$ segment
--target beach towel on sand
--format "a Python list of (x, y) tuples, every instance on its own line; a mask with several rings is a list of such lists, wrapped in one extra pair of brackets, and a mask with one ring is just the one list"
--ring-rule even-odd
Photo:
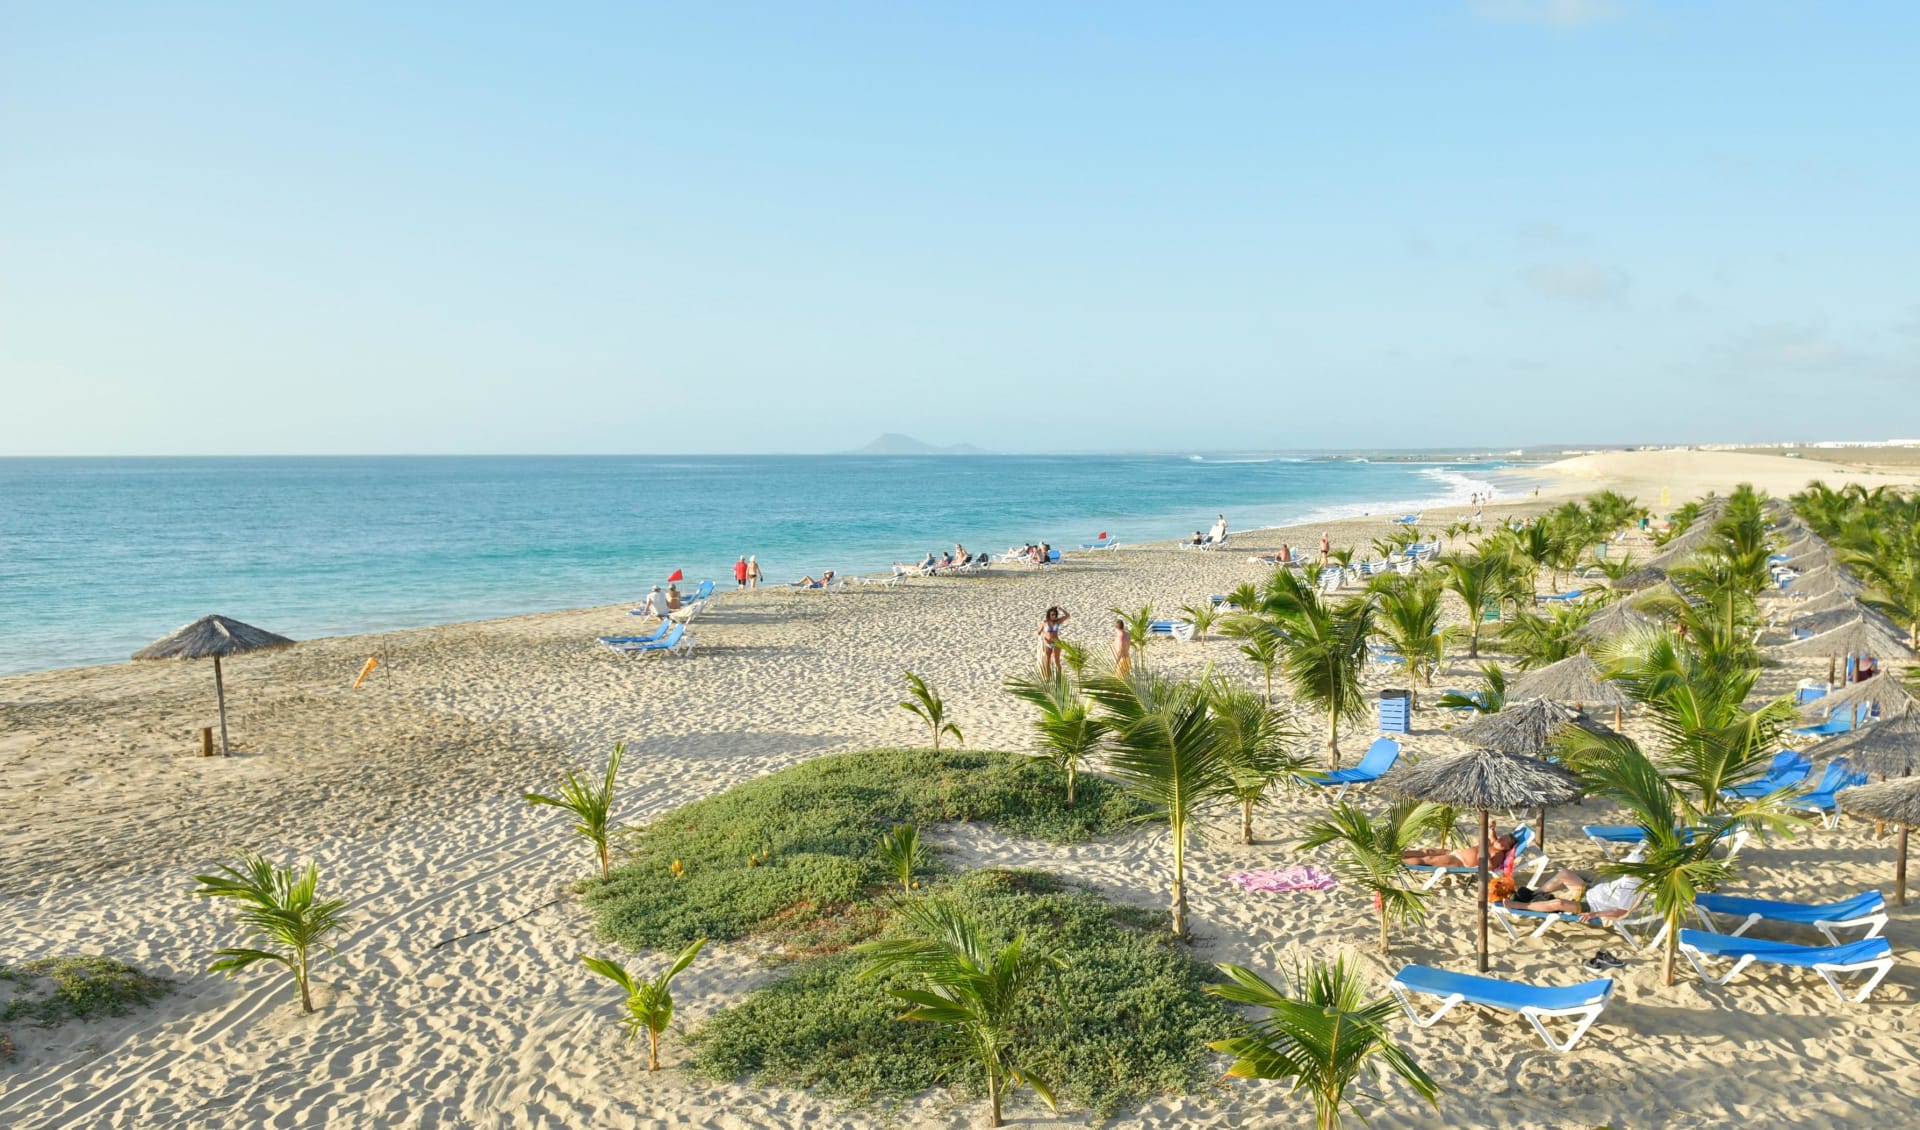
[(1277, 869), (1230, 873), (1229, 880), (1250, 891), (1264, 891), (1287, 892), (1328, 890), (1338, 886), (1338, 880), (1326, 869), (1312, 865), (1298, 865)]

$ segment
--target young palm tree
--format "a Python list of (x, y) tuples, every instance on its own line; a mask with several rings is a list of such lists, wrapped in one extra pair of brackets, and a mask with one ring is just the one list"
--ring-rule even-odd
[(1360, 680), (1366, 656), (1366, 640), (1373, 630), (1377, 598), (1368, 596), (1328, 606), (1309, 588), (1298, 612), (1284, 619), (1281, 626), (1285, 676), (1296, 697), (1325, 711), (1328, 721), (1328, 768), (1339, 769), (1339, 725), (1342, 720), (1355, 720), (1365, 715), (1367, 702)]
[(910, 893), (914, 886), (914, 873), (925, 865), (926, 855), (915, 826), (911, 824), (901, 824), (894, 827), (880, 838), (880, 850), (894, 876), (900, 881), (903, 893)]
[(1444, 586), (1460, 597), (1466, 606), (1468, 621), (1468, 658), (1477, 660), (1482, 618), (1488, 605), (1498, 600), (1501, 593), (1500, 585), (1505, 572), (1504, 562), (1498, 557), (1485, 554), (1455, 555), (1440, 558), (1440, 563), (1445, 569)]
[(1506, 706), (1506, 677), (1503, 669), (1496, 663), (1479, 664), (1482, 685), (1477, 697), (1449, 691), (1438, 700), (1437, 707), (1444, 709), (1469, 709), (1479, 713), (1497, 713)]
[(207, 971), (231, 974), (262, 961), (284, 966), (296, 981), (303, 1012), (314, 1012), (310, 991), (310, 972), (315, 949), (334, 951), (328, 938), (348, 924), (346, 899), (318, 899), (317, 892), (318, 866), (309, 862), (302, 871), (278, 868), (257, 853), (243, 856), (239, 869), (222, 864), (218, 875), (195, 875), (197, 897), (228, 899), (240, 904), (239, 921), (245, 936), (256, 945), (220, 949)]
[(1264, 680), (1264, 698), (1268, 706), (1272, 704), (1274, 675), (1282, 666), (1284, 658), (1282, 638), (1267, 621), (1258, 617), (1240, 616), (1230, 622), (1228, 633), (1242, 640), (1238, 651), (1262, 673)]
[(674, 1009), (670, 988), (671, 982), (689, 966), (708, 939), (700, 938), (684, 948), (664, 972), (649, 980), (636, 979), (620, 962), (583, 955), (582, 961), (591, 970), (612, 981), (627, 993), (626, 1007), (628, 1015), (619, 1022), (627, 1030), (629, 1043), (645, 1030), (649, 1040), (649, 1071), (659, 1071), (659, 1042), (661, 1034), (671, 1025)]
[(1371, 819), (1353, 803), (1343, 800), (1335, 805), (1327, 818), (1308, 824), (1296, 847), (1304, 851), (1330, 844), (1336, 845), (1333, 868), (1343, 881), (1372, 894), (1378, 911), (1379, 951), (1384, 957), (1390, 950), (1389, 924), (1399, 922), (1418, 925), (1426, 921), (1425, 893), (1407, 886), (1409, 872), (1401, 853), (1415, 847), (1425, 837), (1452, 825), (1452, 812), (1431, 802), (1398, 801), (1381, 818)]
[(1093, 714), (1090, 702), (1064, 677), (1010, 679), (1003, 685), (1008, 692), (1038, 708), (1041, 714), (1033, 723), (1040, 749), (1065, 774), (1067, 805), (1074, 805), (1077, 775), (1097, 751), (1106, 733), (1105, 724)]
[(1589, 610), (1577, 607), (1554, 608), (1547, 616), (1525, 610), (1501, 628), (1499, 635), (1500, 646), (1518, 657), (1518, 666), (1523, 670), (1529, 670), (1569, 658), (1582, 650), (1585, 641), (1580, 632), (1592, 614)]
[(1442, 609), (1440, 579), (1431, 571), (1412, 576), (1395, 575), (1380, 587), (1378, 633), (1405, 659), (1410, 697), (1417, 692), (1415, 680), (1431, 688), (1434, 675), (1445, 661), (1447, 635), (1441, 624)]
[(1166, 680), (1141, 673), (1128, 680), (1109, 675), (1090, 680), (1087, 687), (1111, 733), (1108, 769), (1131, 793), (1156, 809), (1154, 817), (1167, 823), (1172, 844), (1171, 912), (1173, 933), (1184, 938), (1187, 932), (1187, 910), (1184, 877), (1185, 849), (1201, 813), (1228, 795), (1233, 783), (1234, 764), (1203, 688), (1195, 683)]
[(1208, 986), (1208, 991), (1232, 1002), (1269, 1010), (1267, 1015), (1251, 1022), (1247, 1034), (1209, 1044), (1212, 1049), (1236, 1058), (1226, 1073), (1234, 1078), (1290, 1080), (1292, 1092), (1307, 1091), (1315, 1106), (1316, 1130), (1338, 1130), (1342, 1108), (1355, 1106), (1346, 1093), (1359, 1080), (1376, 1081), (1384, 1071), (1402, 1080), (1424, 1099), (1437, 1105), (1439, 1087), (1407, 1050), (1395, 1043), (1386, 1027), (1401, 1011), (1391, 995), (1368, 1000), (1361, 969), (1343, 956), (1333, 961), (1315, 960), (1294, 971), (1289, 980), (1299, 988), (1297, 995), (1244, 967), (1227, 964), (1217, 966), (1231, 983)]
[(559, 796), (523, 792), (522, 797), (529, 805), (559, 807), (573, 814), (577, 821), (573, 829), (576, 835), (588, 841), (596, 851), (603, 880), (610, 878), (610, 854), (608, 841), (611, 828), (610, 816), (617, 776), (626, 748), (624, 742), (615, 745), (601, 785), (596, 786), (570, 770), (566, 773)]
[(1294, 751), (1295, 734), (1263, 700), (1236, 682), (1215, 678), (1206, 682), (1206, 693), (1219, 728), (1220, 740), (1231, 762), (1229, 796), (1241, 805), (1241, 843), (1253, 844), (1253, 809), (1262, 802), (1273, 783), (1288, 778), (1305, 767), (1306, 759)]
[(941, 737), (950, 734), (956, 742), (964, 742), (959, 727), (947, 719), (943, 698), (923, 678), (910, 671), (904, 673), (909, 686), (910, 698), (896, 704), (921, 719), (929, 726), (931, 747), (936, 752), (940, 751)]
[(1179, 610), (1183, 618), (1194, 627), (1196, 640), (1203, 640), (1221, 618), (1221, 613), (1210, 600), (1182, 605)]
[(855, 950), (871, 959), (867, 977), (901, 969), (922, 976), (930, 987), (926, 990), (893, 990), (894, 995), (914, 1006), (901, 1020), (950, 1025), (965, 1035), (973, 1057), (985, 1075), (992, 1127), (1003, 1126), (1002, 1108), (1005, 1096), (1023, 1084), (1032, 1088), (1051, 1109), (1058, 1109), (1049, 1085), (1017, 1064), (1018, 1036), (1013, 1020), (1039, 969), (1059, 961), (1028, 946), (1024, 934), (995, 950), (987, 944), (984, 928), (962, 910), (937, 901), (919, 901), (904, 906), (900, 912), (907, 929), (902, 935), (862, 944)]

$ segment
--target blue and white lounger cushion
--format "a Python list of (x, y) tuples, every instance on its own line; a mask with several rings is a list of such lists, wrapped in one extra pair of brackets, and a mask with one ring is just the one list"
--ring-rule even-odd
[[(1762, 921), (1810, 926), (1819, 931), (1834, 945), (1845, 944), (1835, 931), (1860, 927), (1866, 930), (1859, 940), (1877, 937), (1888, 920), (1883, 896), (1876, 889), (1836, 903), (1808, 904), (1728, 896), (1714, 893), (1700, 893), (1695, 900), (1696, 914), (1707, 930), (1735, 937), (1743, 936), (1749, 928)], [(1718, 917), (1743, 919), (1731, 930), (1721, 930)]]
[[(1470, 974), (1456, 973), (1428, 966), (1408, 965), (1388, 984), (1410, 1019), (1422, 1029), (1430, 1026), (1461, 1002), (1523, 1015), (1551, 1050), (1564, 1053), (1572, 1049), (1598, 1018), (1615, 987), (1612, 978), (1602, 978), (1567, 987), (1544, 987)], [(1564, 1040), (1555, 1040), (1543, 1021), (1562, 1018), (1574, 1020), (1574, 1028)], [(1442, 998), (1438, 1009), (1424, 1018), (1418, 1013), (1411, 998), (1415, 994)]]
[[(1755, 963), (1813, 969), (1843, 1002), (1859, 1003), (1867, 997), (1893, 967), (1891, 944), (1884, 937), (1873, 937), (1842, 945), (1817, 947), (1691, 930), (1680, 930), (1677, 945), (1705, 982), (1724, 985), (1748, 966)], [(1732, 966), (1721, 977), (1714, 977), (1706, 969), (1708, 959), (1732, 961)], [(1866, 973), (1866, 979), (1851, 997), (1841, 982), (1849, 974)]]

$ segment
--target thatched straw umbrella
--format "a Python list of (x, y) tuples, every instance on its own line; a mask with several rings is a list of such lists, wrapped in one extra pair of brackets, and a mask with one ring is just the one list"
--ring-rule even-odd
[(133, 660), (213, 659), (220, 722), (222, 755), (229, 755), (227, 726), (221, 657), (291, 645), (295, 641), (220, 615), (209, 615), (183, 627), (133, 654)]
[(1606, 640), (1622, 634), (1635, 628), (1653, 624), (1653, 620), (1622, 602), (1616, 601), (1603, 607), (1592, 615), (1576, 632), (1576, 636), (1589, 641)]
[(1611, 706), (1615, 708), (1615, 726), (1620, 724), (1620, 710), (1632, 700), (1617, 683), (1606, 678), (1597, 664), (1583, 652), (1523, 674), (1508, 687), (1509, 700), (1539, 699), (1573, 706), (1576, 716), (1588, 705)]
[(1910, 829), (1920, 821), (1920, 778), (1911, 776), (1878, 784), (1858, 786), (1841, 790), (1836, 799), (1841, 811), (1899, 826), (1895, 874), (1895, 905), (1905, 905), (1908, 843)]
[(1666, 579), (1666, 571), (1662, 568), (1651, 565), (1643, 565), (1612, 581), (1612, 587), (1617, 591), (1632, 591), (1649, 587)]
[(1479, 811), (1478, 902), (1478, 968), (1482, 973), (1488, 970), (1487, 930), (1490, 844), (1489, 811), (1496, 809), (1543, 809), (1568, 803), (1582, 795), (1579, 781), (1571, 772), (1540, 759), (1487, 749), (1476, 749), (1464, 753), (1428, 758), (1412, 767), (1387, 775), (1378, 786), (1392, 795)]
[(1856, 602), (1849, 600), (1847, 605), (1822, 611), (1808, 612), (1796, 615), (1788, 620), (1786, 626), (1792, 629), (1804, 630), (1818, 634), (1851, 624), (1855, 619), (1864, 619), (1878, 627), (1894, 638), (1899, 638), (1903, 633), (1899, 627), (1879, 613), (1868, 610)]
[(1920, 772), (1920, 711), (1909, 698), (1906, 705), (1890, 708), (1880, 721), (1859, 727), (1822, 745), (1820, 753), (1834, 758), (1845, 757), (1854, 770), (1889, 778), (1905, 777)]
[(1869, 655), (1882, 658), (1905, 658), (1911, 655), (1904, 640), (1893, 631), (1868, 618), (1864, 609), (1848, 622), (1806, 639), (1778, 646), (1775, 650), (1796, 655)]
[[(1480, 748), (1527, 758), (1542, 759), (1553, 749), (1555, 735), (1568, 725), (1576, 725), (1602, 736), (1613, 733), (1605, 725), (1586, 718), (1577, 706), (1568, 705), (1565, 700), (1542, 696), (1518, 702), (1494, 713), (1481, 714), (1449, 731), (1451, 735)], [(1541, 807), (1537, 834), (1541, 844), (1545, 844), (1545, 807)]]
[(1797, 708), (1804, 717), (1816, 717), (1827, 715), (1834, 707), (1860, 705), (1878, 706), (1887, 718), (1920, 705), (1912, 693), (1906, 690), (1893, 672), (1889, 671), (1871, 679), (1859, 681), (1802, 704)]
[(1762, 595), (1772, 602), (1771, 607), (1777, 610), (1783, 610), (1790, 617), (1798, 617), (1840, 609), (1856, 610), (1862, 607), (1852, 595), (1837, 589), (1831, 589), (1824, 594), (1809, 598), (1797, 598), (1784, 593), (1773, 592)]

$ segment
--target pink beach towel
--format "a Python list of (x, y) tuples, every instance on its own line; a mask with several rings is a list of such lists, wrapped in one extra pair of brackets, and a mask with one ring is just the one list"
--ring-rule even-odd
[(1328, 890), (1337, 886), (1339, 881), (1328, 871), (1315, 865), (1297, 865), (1274, 870), (1264, 870), (1232, 873), (1227, 878), (1249, 891), (1295, 892)]

